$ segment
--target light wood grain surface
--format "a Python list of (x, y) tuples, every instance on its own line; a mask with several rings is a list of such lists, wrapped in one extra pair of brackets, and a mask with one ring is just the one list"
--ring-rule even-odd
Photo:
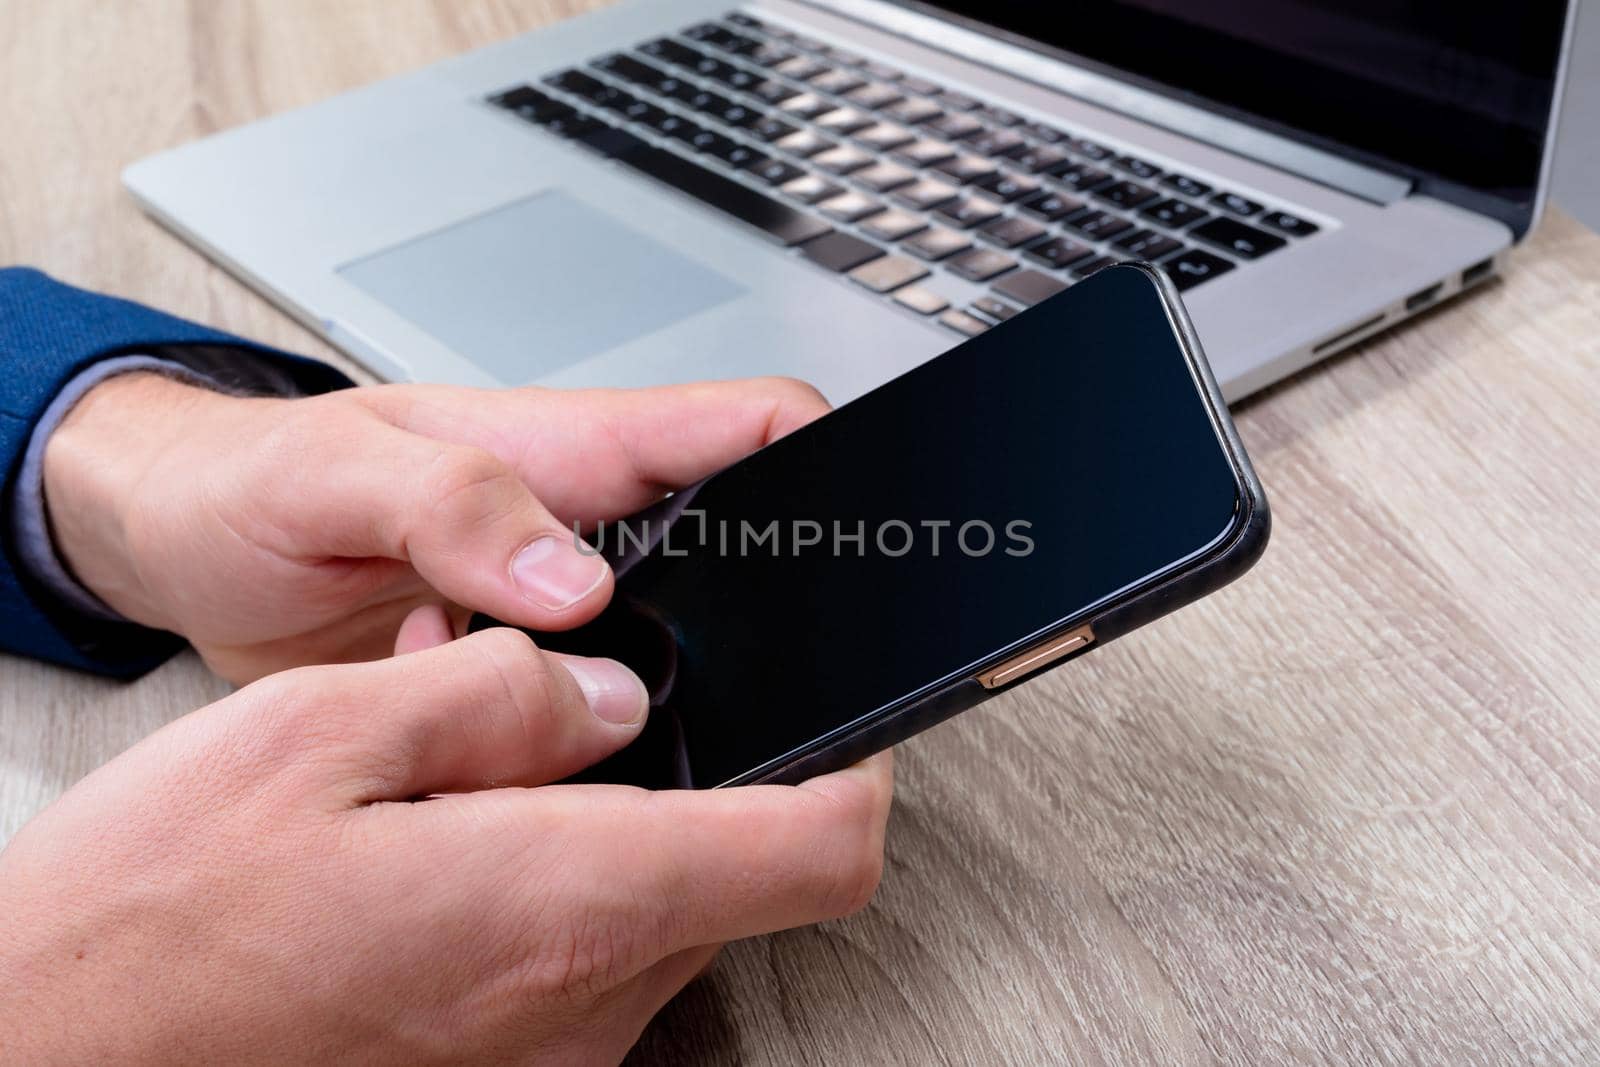
[[(1282, 385), (1237, 412), (1277, 514), (1273, 544), (1254, 573), (1224, 592), (903, 746), (886, 878), (876, 904), (852, 920), (740, 944), (661, 1015), (635, 1052), (641, 1063), (1600, 1063), (1600, 428), (1600, 239), (1557, 212), (1514, 258), (1506, 280)], [(23, 262), (276, 344), (327, 356), (326, 347), (140, 215), (118, 189), (118, 169), (149, 152), (426, 63), (591, 6), (532, 0), (259, 0), (8, 0), (0, 5), (0, 262)], [(102, 682), (32, 663), (0, 658), (0, 840), (89, 770), (153, 729), (225, 691), (190, 655), (129, 686)]]

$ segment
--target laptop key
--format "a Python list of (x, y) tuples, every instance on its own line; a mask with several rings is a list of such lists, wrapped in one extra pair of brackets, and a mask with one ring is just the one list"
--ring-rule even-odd
[(953, 141), (957, 141), (980, 134), (985, 128), (979, 121), (969, 115), (958, 113), (949, 113), (924, 124), (929, 130)]
[(767, 159), (766, 161), (749, 167), (751, 173), (771, 185), (781, 186), (805, 174), (803, 169), (785, 160), (779, 159)]
[(1027, 269), (1011, 274), (992, 287), (996, 294), (1024, 307), (1030, 307), (1068, 288), (1066, 283), (1035, 270)]
[(882, 109), (884, 114), (897, 121), (910, 125), (919, 125), (941, 117), (944, 113), (942, 109), (926, 99), (908, 98)]
[(832, 68), (810, 56), (797, 55), (792, 58), (779, 63), (770, 68), (778, 73), (800, 81), (806, 81), (827, 72)]
[(971, 248), (971, 241), (962, 233), (938, 227), (932, 227), (904, 242), (902, 247), (919, 258), (930, 261), (938, 261)]
[(983, 296), (972, 303), (972, 309), (996, 321), (1005, 321), (1015, 316), (1020, 310), (992, 296)]
[(761, 45), (746, 57), (752, 62), (763, 67), (770, 68), (795, 57), (797, 53), (773, 42)]
[(1021, 210), (1048, 221), (1058, 221), (1083, 210), (1086, 206), (1083, 201), (1063, 194), (1050, 192), (1043, 195), (1024, 199), (1021, 203)]
[(858, 66), (866, 62), (866, 58), (858, 53), (835, 46), (829, 46), (822, 50), (826, 56), (840, 63), (851, 67)]
[(916, 167), (929, 167), (953, 158), (957, 155), (955, 149), (944, 142), (930, 139), (922, 139), (900, 148), (894, 152), (895, 157), (905, 161)]
[(1022, 154), (1027, 150), (1027, 144), (1019, 134), (1009, 130), (990, 130), (967, 141), (965, 146), (968, 150), (978, 154), (998, 159), (1012, 158)]
[(1319, 226), (1304, 219), (1278, 210), (1264, 215), (1259, 221), (1264, 225), (1295, 237), (1308, 237), (1318, 232)]
[(648, 127), (663, 135), (676, 138), (681, 130), (695, 125), (685, 118), (675, 114), (663, 111), (659, 114), (643, 120)]
[(1028, 248), (1023, 252), (1026, 257), (1049, 267), (1058, 269), (1067, 267), (1092, 255), (1092, 248), (1064, 237), (1056, 237), (1050, 240)]
[(848, 70), (832, 69), (807, 81), (812, 90), (839, 96), (866, 85), (866, 81), (854, 72)]
[(962, 197), (935, 209), (935, 215), (954, 226), (963, 229), (969, 229), (997, 218), (1002, 213), (1000, 206), (983, 199), (972, 197)]
[(979, 108), (975, 113), (979, 118), (991, 124), (1006, 127), (1013, 127), (1020, 126), (1024, 121), (1022, 117), (1005, 109), (993, 106), (985, 106)]
[(1165, 261), (1161, 266), (1180, 291), (1184, 291), (1233, 269), (1233, 264), (1225, 259), (1202, 250), (1192, 248)]
[(491, 99), (497, 106), (510, 110), (525, 120), (541, 124), (555, 117), (565, 117), (577, 113), (572, 106), (557, 100), (540, 91), (525, 85), (501, 94)]
[(1230, 218), (1217, 217), (1188, 231), (1189, 235), (1202, 240), (1247, 259), (1254, 259), (1283, 247), (1287, 242), (1282, 238)]
[(952, 90), (946, 89), (939, 93), (937, 100), (943, 106), (954, 111), (969, 112), (977, 109), (982, 105), (980, 101), (968, 95)]
[(1041, 173), (1066, 162), (1070, 159), (1065, 152), (1048, 146), (1033, 146), (1014, 158), (1015, 165), (1031, 173)]
[(904, 77), (904, 73), (896, 68), (876, 61), (869, 60), (859, 68), (869, 77), (883, 81), (897, 82)]
[(759, 139), (769, 143), (781, 140), (796, 132), (798, 128), (794, 125), (774, 116), (769, 115), (759, 118), (750, 128), (750, 132)]
[(808, 120), (836, 109), (832, 102), (812, 93), (803, 93), (786, 100), (779, 105), (779, 109), (785, 113)]
[(775, 143), (775, 147), (801, 158), (808, 158), (820, 152), (836, 147), (838, 143), (823, 137), (811, 130), (803, 129), (779, 138)]
[(1133, 224), (1129, 220), (1104, 211), (1092, 210), (1075, 217), (1068, 225), (1094, 240), (1100, 241), (1109, 240), (1131, 228)]
[(789, 196), (806, 203), (813, 204), (833, 197), (843, 192), (845, 188), (817, 175), (807, 174), (783, 184), (780, 191)]
[(844, 273), (883, 256), (884, 252), (874, 244), (849, 234), (836, 231), (801, 245), (801, 253), (804, 257), (833, 272)]
[(959, 277), (976, 282), (984, 282), (1017, 268), (1018, 264), (1016, 259), (996, 250), (977, 248), (952, 258), (946, 264), (947, 269)]
[(855, 268), (849, 275), (852, 280), (876, 293), (886, 293), (926, 277), (929, 273), (928, 269), (918, 262), (895, 255), (887, 255)]
[(1046, 144), (1053, 145), (1066, 142), (1071, 140), (1070, 135), (1056, 128), (1043, 123), (1031, 123), (1022, 127), (1024, 133)]
[(815, 125), (826, 132), (838, 135), (848, 135), (873, 124), (873, 120), (869, 115), (852, 108), (837, 108), (814, 118)]
[(622, 109), (621, 114), (630, 121), (652, 127), (665, 112), (647, 101), (638, 100)]
[(575, 141), (605, 157), (616, 158), (648, 148), (647, 142), (624, 130), (609, 126), (602, 126), (598, 129), (575, 137)]
[(926, 96), (932, 96), (941, 92), (941, 86), (929, 80), (913, 76), (908, 76), (901, 79), (901, 84), (907, 91)]
[(822, 202), (818, 206), (819, 211), (826, 216), (841, 222), (851, 223), (882, 211), (885, 206), (882, 202), (856, 191), (849, 191)]
[(913, 285), (901, 289), (894, 296), (895, 301), (912, 310), (924, 315), (932, 315), (949, 308), (949, 302), (943, 297), (922, 287)]
[(1053, 175), (1058, 182), (1076, 191), (1092, 191), (1112, 181), (1112, 175), (1107, 171), (1084, 165), (1078, 164)]
[(698, 86), (684, 79), (674, 76), (668, 76), (653, 87), (658, 94), (671, 99), (685, 102), (701, 90)]
[(629, 82), (639, 85), (653, 86), (669, 75), (654, 66), (625, 53), (615, 53), (593, 61), (592, 65), (597, 68)]
[(875, 157), (852, 146), (840, 145), (811, 157), (811, 164), (832, 174), (843, 175), (863, 168), (875, 162)]
[(1010, 216), (993, 220), (983, 225), (979, 231), (981, 238), (1005, 248), (1017, 248), (1037, 240), (1047, 233), (1046, 227), (1027, 218), (1019, 216)]
[(1112, 158), (1117, 154), (1108, 147), (1088, 139), (1078, 138), (1071, 142), (1070, 147), (1075, 151), (1096, 161), (1104, 161)]
[(597, 119), (574, 109), (563, 115), (557, 115), (547, 119), (541, 123), (543, 129), (558, 136), (569, 138), (576, 138), (608, 127)]
[(1162, 185), (1186, 196), (1198, 198), (1206, 195), (1211, 192), (1213, 187), (1190, 177), (1177, 173), (1170, 173), (1161, 181)]
[(1038, 181), (1007, 172), (998, 172), (973, 183), (974, 187), (982, 189), (992, 196), (1006, 203), (1011, 203), (1037, 193), (1040, 188)]
[(886, 192), (910, 183), (916, 179), (915, 173), (893, 163), (881, 162), (852, 174), (851, 180), (876, 192)]
[(889, 151), (911, 143), (916, 137), (908, 128), (891, 123), (878, 123), (854, 133), (854, 139), (863, 144), (878, 151)]
[(894, 198), (906, 206), (920, 210), (929, 210), (954, 198), (958, 193), (958, 188), (936, 179), (922, 179), (913, 184), (895, 191)]
[(1160, 194), (1147, 187), (1131, 181), (1119, 181), (1096, 190), (1095, 195), (1099, 198), (1120, 207), (1133, 209), (1152, 202), (1160, 198)]
[(1084, 279), (1099, 271), (1122, 261), (1113, 256), (1099, 255), (1073, 264), (1069, 269), (1069, 273), (1076, 279)]
[(1148, 180), (1156, 178), (1162, 174), (1162, 169), (1154, 164), (1132, 156), (1122, 156), (1114, 163), (1118, 168), (1128, 172), (1139, 178)]
[(1142, 216), (1170, 229), (1181, 229), (1211, 217), (1209, 213), (1184, 201), (1173, 199), (1168, 199), (1144, 208), (1141, 212)]
[(871, 217), (862, 224), (862, 230), (870, 236), (889, 242), (895, 242), (927, 228), (927, 222), (923, 217), (895, 208), (889, 210)]
[(720, 158), (740, 145), (725, 136), (713, 130), (698, 128), (683, 140), (698, 151), (713, 155)]
[(933, 169), (947, 175), (964, 184), (969, 184), (996, 173), (997, 167), (983, 157), (963, 154), (953, 159), (934, 165)]
[(733, 102), (727, 97), (708, 89), (701, 88), (689, 95), (684, 102), (694, 109), (703, 112), (713, 112), (732, 106)]
[(611, 87), (586, 72), (574, 68), (546, 76), (543, 80), (545, 84), (584, 99), (593, 99)]
[(845, 94), (845, 98), (855, 105), (870, 111), (877, 111), (904, 98), (902, 94), (891, 85), (882, 83), (864, 85)]
[(768, 79), (760, 82), (750, 89), (752, 94), (770, 104), (779, 104), (801, 94), (799, 90), (794, 88), (787, 83), (774, 79)]
[(678, 66), (690, 66), (704, 57), (702, 53), (670, 38), (660, 38), (638, 46), (637, 50), (647, 56), (657, 58)]
[(666, 149), (651, 147), (617, 156), (621, 162), (709, 206), (751, 226), (783, 245), (793, 246), (830, 233), (832, 228), (820, 219), (800, 211), (734, 180), (711, 171)]
[(733, 142), (732, 146), (712, 153), (735, 168), (744, 169), (753, 169), (768, 163), (777, 162), (771, 157), (748, 145)]
[(967, 337), (975, 337), (985, 332), (989, 327), (988, 323), (967, 312), (956, 309), (947, 310), (938, 320), (943, 325)]
[(1210, 198), (1210, 203), (1236, 215), (1247, 217), (1258, 214), (1264, 206), (1238, 194), (1226, 192), (1220, 192)]
[(1180, 241), (1154, 231), (1139, 229), (1123, 235), (1113, 242), (1115, 247), (1140, 260), (1155, 261), (1184, 247)]

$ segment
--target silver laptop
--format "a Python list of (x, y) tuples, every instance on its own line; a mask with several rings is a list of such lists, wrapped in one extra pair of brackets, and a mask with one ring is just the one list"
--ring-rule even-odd
[(1381, 2), (1104, 0), (1072, 4), (858, 0), (624, 0), (604, 9), (419, 71), (176, 149), (130, 166), (125, 184), (150, 213), (384, 378), (480, 384), (635, 385), (760, 374), (797, 375), (841, 403), (1120, 259), (1152, 260), (1178, 282), (1226, 395), (1235, 399), (1494, 276), (1508, 247), (1531, 229), (1542, 207), (1574, 6), (1562, 2), (1395, 5)]

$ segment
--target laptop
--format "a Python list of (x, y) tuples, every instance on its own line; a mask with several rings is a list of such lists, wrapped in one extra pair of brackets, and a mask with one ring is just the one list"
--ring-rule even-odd
[(1151, 260), (1178, 284), (1227, 397), (1234, 400), (1491, 278), (1540, 216), (1575, 3), (1388, 4), (1377, 0), (1242, 0), (1224, 5), (1165, 0), (1095, 0), (1074, 4), (811, 0), (624, 0), (593, 12), (409, 74), (165, 152), (127, 168), (125, 186), (152, 215), (383, 378), (482, 385), (629, 386), (764, 374), (796, 375), (842, 403), (1119, 260)]

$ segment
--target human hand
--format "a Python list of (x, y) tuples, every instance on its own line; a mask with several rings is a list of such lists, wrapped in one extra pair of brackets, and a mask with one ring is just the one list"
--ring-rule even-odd
[[(58, 548), (78, 579), (122, 616), (187, 637), (216, 673), (240, 683), (292, 666), (379, 658), (388, 652), (400, 621), (421, 603), (445, 604), (457, 630), (471, 609), (538, 630), (566, 629), (595, 617), (610, 597), (613, 579), (603, 559), (578, 551), (571, 525), (620, 518), (717, 470), (826, 411), (826, 402), (806, 385), (775, 379), (624, 391), (481, 390), (413, 385), (366, 388), (295, 400), (234, 398), (149, 374), (113, 378), (90, 392), (51, 438), (45, 456), (45, 495)], [(443, 639), (450, 627), (427, 622), (430, 638)]]
[[(619, 664), (540, 653), (520, 632), (500, 628), (382, 662), (284, 671), (173, 723), (87, 777), (20, 832), (0, 856), (0, 1042), (7, 1062), (253, 1063), (614, 1062), (631, 1046), (648, 1018), (709, 963), (719, 942), (844, 915), (867, 902), (879, 878), (892, 775), (887, 755), (802, 785), (653, 793), (622, 787), (549, 784), (621, 747), (639, 732), (646, 694)], [(415, 622), (405, 628), (413, 646), (426, 645)]]

